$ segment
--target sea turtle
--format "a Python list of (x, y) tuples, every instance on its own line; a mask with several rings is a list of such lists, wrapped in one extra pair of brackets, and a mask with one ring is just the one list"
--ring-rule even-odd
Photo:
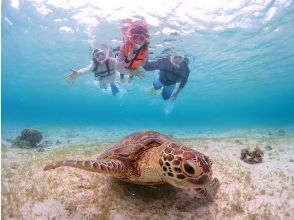
[(148, 185), (154, 185), (167, 183), (182, 189), (194, 189), (197, 197), (201, 198), (206, 197), (214, 197), (219, 186), (219, 182), (217, 178), (212, 178), (211, 160), (206, 156), (197, 151), (175, 143), (172, 139), (165, 135), (155, 131), (141, 131), (129, 135), (121, 140), (110, 149), (95, 160), (65, 160), (56, 162), (45, 166), (44, 170), (48, 170), (63, 166), (68, 166), (95, 172), (107, 174), (125, 181), (137, 184)]

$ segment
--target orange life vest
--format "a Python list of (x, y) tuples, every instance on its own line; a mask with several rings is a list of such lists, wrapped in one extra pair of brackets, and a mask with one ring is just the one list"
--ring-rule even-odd
[(124, 52), (125, 62), (126, 60), (125, 68), (130, 69), (137, 69), (142, 63), (147, 56), (148, 54), (148, 43), (145, 43), (136, 53), (133, 59), (129, 61), (127, 60), (129, 52), (130, 45), (132, 48), (132, 44), (128, 42), (127, 41), (124, 45)]

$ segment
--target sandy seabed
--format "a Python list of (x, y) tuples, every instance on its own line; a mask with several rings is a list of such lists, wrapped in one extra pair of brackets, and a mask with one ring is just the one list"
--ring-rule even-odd
[[(196, 138), (176, 139), (177, 142), (193, 148), (209, 156), (213, 162), (213, 175), (220, 179), (220, 188), (213, 201), (197, 199), (192, 191), (178, 189), (168, 185), (163, 185), (155, 187), (134, 185), (118, 181), (108, 176), (67, 167), (63, 167), (58, 169), (45, 172), (42, 168), (51, 161), (66, 159), (94, 159), (101, 153), (115, 142), (109, 141), (81, 144), (64, 144), (58, 147), (45, 148), (43, 152), (35, 149), (21, 149), (2, 146), (2, 180), (1, 185), (2, 219), (122, 219), (237, 219), (294, 219), (294, 136), (286, 137), (254, 138), (243, 137), (223, 138)], [(253, 148), (258, 147), (264, 151), (264, 159), (262, 163), (251, 165), (240, 160), (240, 150), (247, 147)]]

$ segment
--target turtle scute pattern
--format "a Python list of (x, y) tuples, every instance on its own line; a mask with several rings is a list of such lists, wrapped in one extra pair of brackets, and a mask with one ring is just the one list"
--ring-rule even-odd
[(99, 159), (117, 159), (124, 160), (134, 159), (136, 154), (137, 154), (146, 150), (153, 147), (158, 147), (162, 144), (167, 141), (171, 142), (172, 141), (169, 137), (158, 132), (152, 131), (142, 131), (131, 134), (124, 138), (107, 151), (100, 156)]

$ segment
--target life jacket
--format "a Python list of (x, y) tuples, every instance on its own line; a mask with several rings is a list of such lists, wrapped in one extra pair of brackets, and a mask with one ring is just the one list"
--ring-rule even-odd
[[(94, 74), (96, 80), (101, 80), (106, 77), (111, 75), (114, 74), (114, 68), (110, 69), (109, 62), (108, 58), (103, 64), (100, 64), (96, 61), (94, 61), (96, 64), (95, 68), (92, 71)], [(105, 71), (96, 71), (98, 70), (98, 66), (100, 65), (104, 65), (105, 63), (107, 70)]]
[(127, 41), (128, 42), (124, 43), (124, 54), (126, 65), (125, 63), (125, 68), (130, 69), (137, 69), (143, 62), (146, 57), (147, 57), (148, 53), (148, 44), (147, 42), (143, 44), (140, 48), (136, 53), (133, 59), (129, 61), (130, 60), (127, 60), (129, 52), (129, 48), (133, 45), (131, 43)]

